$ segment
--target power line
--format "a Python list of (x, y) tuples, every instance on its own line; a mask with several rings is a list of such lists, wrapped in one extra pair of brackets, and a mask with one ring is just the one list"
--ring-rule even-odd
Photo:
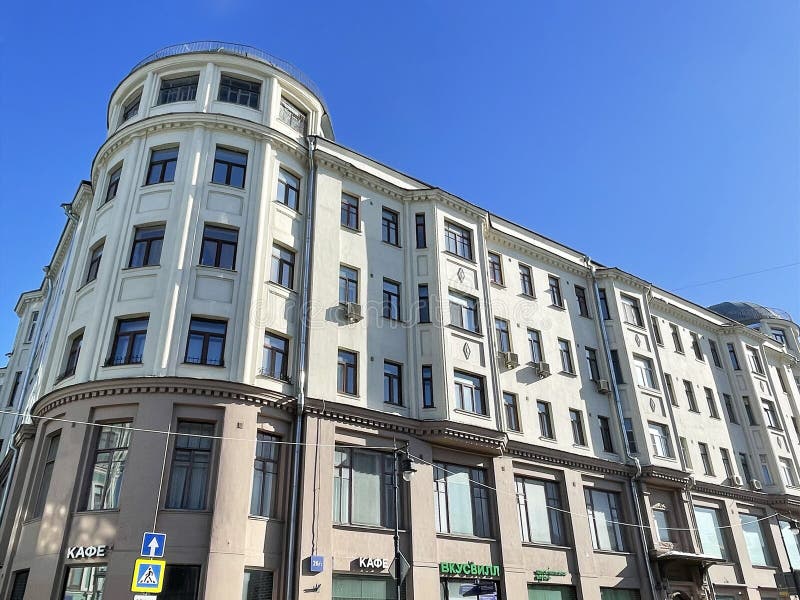
[(759, 270), (735, 275), (718, 279), (686, 285), (680, 287), (672, 288), (676, 291), (713, 284), (740, 278), (778, 270), (800, 265), (800, 261), (767, 268)]

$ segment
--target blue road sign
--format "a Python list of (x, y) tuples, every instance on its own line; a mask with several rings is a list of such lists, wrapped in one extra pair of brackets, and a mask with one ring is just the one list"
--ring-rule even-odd
[(163, 583), (163, 576), (166, 565), (165, 561), (161, 560), (145, 559), (137, 559), (134, 567), (131, 591), (136, 592), (152, 592), (157, 594), (162, 591)]
[(318, 573), (324, 571), (324, 557), (319, 555), (311, 555), (309, 563), (310, 569), (309, 567), (310, 572), (314, 573)]
[(166, 538), (166, 534), (154, 532), (146, 532), (143, 536), (142, 546), (140, 554), (145, 557), (154, 558), (160, 558), (164, 556)]

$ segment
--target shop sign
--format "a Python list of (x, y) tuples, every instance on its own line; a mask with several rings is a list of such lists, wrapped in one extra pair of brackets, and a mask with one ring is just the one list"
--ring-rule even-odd
[(363, 569), (376, 569), (381, 570), (389, 568), (390, 563), (389, 559), (384, 558), (372, 557), (357, 557), (358, 564), (358, 568)]
[(498, 565), (477, 565), (471, 562), (465, 563), (456, 563), (446, 562), (440, 564), (440, 574), (465, 577), (499, 577), (501, 572), (501, 567)]
[(534, 570), (534, 580), (537, 582), (544, 582), (549, 581), (553, 577), (563, 577), (568, 574), (564, 571), (559, 571), (547, 569), (542, 570)]
[(85, 559), (102, 558), (106, 557), (108, 549), (108, 545), (95, 545), (93, 546), (80, 546), (68, 547), (66, 555), (66, 559), (70, 560)]

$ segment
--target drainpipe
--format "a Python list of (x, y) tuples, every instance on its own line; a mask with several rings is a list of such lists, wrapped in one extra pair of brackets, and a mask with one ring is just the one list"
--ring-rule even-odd
[(658, 600), (655, 581), (649, 557), (649, 551), (648, 547), (639, 495), (640, 491), (637, 481), (641, 477), (642, 471), (640, 460), (631, 454), (625, 434), (623, 413), (616, 376), (611, 358), (611, 353), (605, 321), (602, 317), (599, 289), (596, 277), (596, 268), (588, 256), (583, 257), (589, 272), (592, 284), (594, 304), (600, 331), (607, 368), (609, 373), (619, 430), (622, 432), (623, 444), (627, 461), (635, 466), (636, 472), (629, 480), (636, 520), (638, 526), (639, 538), (642, 547), (644, 563), (647, 573), (651, 596), (653, 600)]
[(294, 422), (292, 469), (290, 487), (289, 517), (287, 521), (289, 527), (286, 554), (285, 599), (290, 600), (296, 598), (295, 589), (295, 567), (298, 563), (297, 556), (297, 535), (299, 527), (297, 516), (300, 499), (299, 484), (302, 455), (302, 443), (304, 435), (304, 413), (307, 387), (306, 370), (308, 346), (311, 280), (310, 276), (310, 266), (312, 255), (312, 242), (315, 205), (316, 169), (314, 158), (316, 143), (316, 136), (306, 136), (307, 148), (308, 174), (306, 186), (306, 223), (303, 253), (302, 282), (300, 290), (301, 313), (298, 337), (296, 397), (296, 410)]

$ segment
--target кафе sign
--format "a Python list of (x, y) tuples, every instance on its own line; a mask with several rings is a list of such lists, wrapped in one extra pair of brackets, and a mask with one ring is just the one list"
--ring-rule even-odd
[(91, 546), (76, 546), (68, 547), (66, 554), (66, 559), (71, 560), (102, 558), (106, 557), (108, 549), (108, 545), (95, 545)]

